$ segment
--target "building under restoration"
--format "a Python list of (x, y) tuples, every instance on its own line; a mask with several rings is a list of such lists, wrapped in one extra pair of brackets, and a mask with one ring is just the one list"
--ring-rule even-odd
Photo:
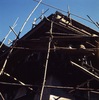
[(99, 37), (99, 32), (96, 31), (72, 19), (68, 16), (68, 17), (58, 12), (56, 12), (56, 13), (44, 18), (40, 23), (36, 25), (26, 34), (21, 38), (16, 41), (14, 41), (12, 45), (9, 47), (3, 45), (1, 49), (0, 50), (0, 100), (99, 100), (99, 56), (98, 52), (99, 48), (98, 49), (99, 41), (98, 43)]

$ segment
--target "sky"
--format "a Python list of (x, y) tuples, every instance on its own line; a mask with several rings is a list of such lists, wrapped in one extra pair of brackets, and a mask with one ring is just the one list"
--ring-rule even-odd
[[(33, 0), (0, 0), (0, 41), (2, 41), (9, 31), (10, 29), (9, 25), (10, 26), (12, 26), (17, 18), (18, 18), (17, 24), (16, 25), (14, 29), (17, 32), (15, 33), (19, 33), (20, 30), (23, 24), (31, 12), (36, 6), (39, 3)], [(87, 16), (87, 15), (91, 17), (95, 22), (99, 22), (99, 0), (42, 0), (43, 3), (53, 6), (59, 9), (63, 10), (67, 12), (69, 6), (70, 13), (74, 14), (78, 16), (80, 16), (88, 20), (89, 20)], [(20, 36), (20, 38), (30, 30), (32, 26), (32, 21), (33, 23), (34, 18), (38, 18), (41, 14), (42, 11), (46, 11), (49, 7), (49, 10), (43, 15), (45, 16), (49, 16), (51, 14), (56, 12), (58, 10), (53, 8), (52, 8), (48, 6), (41, 4), (39, 6), (30, 18), (23, 30)], [(99, 31), (99, 29), (93, 24), (76, 17), (72, 15), (71, 14), (71, 18), (72, 18), (83, 24), (92, 28), (97, 31)], [(10, 39), (12, 41), (14, 40), (16, 36), (15, 35), (12, 31), (5, 42), (6, 45), (8, 45), (8, 40)], [(61, 12), (66, 15), (68, 14), (61, 11)]]

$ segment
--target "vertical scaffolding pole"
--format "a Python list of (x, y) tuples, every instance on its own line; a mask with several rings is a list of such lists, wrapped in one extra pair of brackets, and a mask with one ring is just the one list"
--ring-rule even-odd
[(42, 87), (40, 96), (40, 100), (42, 100), (44, 90), (46, 79), (47, 72), (49, 59), (50, 54), (51, 44), (53, 38), (52, 34), (53, 22), (51, 21), (50, 36), (48, 45), (47, 54), (45, 66), (44, 75)]
[[(88, 100), (90, 100), (90, 91), (88, 91)], [(87, 85), (88, 89), (89, 87), (90, 82), (88, 80)]]

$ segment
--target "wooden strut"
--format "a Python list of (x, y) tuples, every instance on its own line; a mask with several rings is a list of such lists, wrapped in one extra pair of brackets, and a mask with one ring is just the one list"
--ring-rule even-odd
[(50, 32), (50, 36), (48, 45), (47, 56), (45, 66), (44, 75), (42, 87), (40, 95), (40, 100), (42, 100), (44, 90), (46, 79), (47, 72), (49, 59), (50, 54), (50, 50), (53, 37), (52, 34), (53, 22), (52, 20), (51, 25)]

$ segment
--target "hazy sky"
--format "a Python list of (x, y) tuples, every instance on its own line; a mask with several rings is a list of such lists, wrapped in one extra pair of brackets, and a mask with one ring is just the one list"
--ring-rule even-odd
[[(37, 4), (38, 3), (33, 0), (0, 0), (0, 41), (2, 41), (2, 40), (6, 35), (9, 31), (10, 30), (9, 26), (12, 26), (14, 22), (17, 18), (18, 16), (19, 18), (19, 19), (17, 23), (17, 26), (15, 27), (15, 31), (18, 33), (24, 22), (30, 13), (35, 7)], [(79, 16), (81, 16), (87, 19), (88, 19), (86, 15), (89, 15), (95, 22), (99, 22), (99, 0), (43, 0), (41, 1), (47, 4), (51, 5), (55, 7), (63, 10), (67, 12), (68, 10), (68, 5), (70, 9), (70, 12)], [(25, 27), (21, 34), (21, 36), (22, 36), (31, 29), (33, 20), (36, 16), (37, 19), (40, 15), (43, 9), (44, 10), (45, 10), (49, 8), (49, 11), (44, 15), (46, 16), (50, 15), (50, 14), (55, 12), (57, 10), (52, 8), (51, 8), (47, 6), (41, 4), (38, 8), (33, 14), (28, 22)], [(70, 16), (74, 19), (94, 29), (98, 31), (99, 31), (99, 30), (96, 26), (91, 24), (91, 23), (85, 21), (74, 16)], [(15, 34), (14, 36), (13, 32), (9, 35), (8, 39), (9, 39), (14, 40), (15, 38)], [(62, 12), (62, 13), (67, 15), (67, 14)], [(5, 42), (7, 43), (8, 40)]]

